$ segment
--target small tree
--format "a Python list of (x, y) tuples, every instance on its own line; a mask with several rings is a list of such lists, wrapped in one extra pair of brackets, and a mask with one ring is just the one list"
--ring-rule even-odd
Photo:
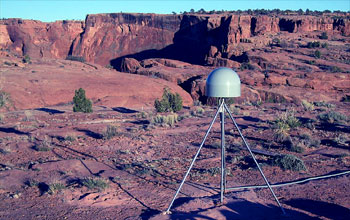
[(326, 32), (322, 32), (321, 37), (320, 35), (320, 39), (328, 39), (328, 36)]
[(92, 102), (88, 99), (86, 98), (85, 94), (85, 90), (81, 88), (78, 89), (80, 90), (75, 90), (75, 95), (73, 98), (73, 104), (74, 102), (73, 111), (76, 112), (81, 112), (88, 113), (92, 112)]
[(315, 58), (320, 58), (321, 56), (321, 52), (318, 50), (317, 49), (314, 53)]
[(168, 88), (164, 88), (163, 94), (161, 100), (156, 99), (154, 103), (155, 109), (156, 107), (157, 112), (167, 112), (171, 111), (176, 112), (181, 110), (183, 106), (182, 100), (181, 96), (177, 93), (175, 94), (171, 93), (169, 89)]

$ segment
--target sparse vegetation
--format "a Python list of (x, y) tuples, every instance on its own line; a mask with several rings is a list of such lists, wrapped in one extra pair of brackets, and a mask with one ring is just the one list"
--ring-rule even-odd
[(314, 105), (318, 107), (334, 108), (336, 107), (336, 105), (322, 101), (318, 101), (320, 102), (314, 102)]
[(34, 119), (34, 117), (32, 111), (28, 110), (25, 110), (24, 112), (24, 116), (23, 121), (33, 121)]
[(111, 139), (117, 135), (117, 127), (112, 125), (108, 125), (106, 128), (106, 129), (102, 134), (102, 138), (106, 140), (107, 140)]
[(319, 48), (320, 46), (321, 45), (319, 41), (315, 41), (311, 42), (308, 42), (306, 46), (306, 47), (311, 49), (312, 48)]
[(80, 184), (83, 186), (87, 187), (89, 189), (99, 189), (97, 190), (102, 191), (109, 187), (109, 185), (108, 181), (102, 178), (93, 177), (95, 178), (87, 177), (89, 178), (85, 178), (81, 180), (80, 179)]
[(320, 141), (319, 139), (313, 139), (309, 134), (305, 133), (306, 134), (302, 134), (299, 138), (299, 141), (298, 146), (303, 147), (313, 148), (317, 148), (319, 147), (321, 142)]
[(79, 62), (85, 63), (86, 61), (84, 57), (78, 56), (77, 56), (70, 55), (66, 57), (66, 60), (78, 61)]
[(32, 147), (33, 149), (40, 152), (44, 152), (51, 151), (51, 145), (50, 141), (46, 138), (45, 139), (36, 144)]
[(178, 115), (175, 113), (167, 115), (162, 115), (158, 114), (151, 119), (151, 124), (154, 124), (164, 126), (168, 126), (173, 127), (178, 121)]
[(289, 133), (290, 129), (298, 128), (301, 124), (299, 120), (295, 117), (294, 112), (293, 110), (286, 112), (282, 114), (276, 119), (272, 122), (272, 128), (274, 131), (274, 140), (279, 143), (287, 142), (292, 142), (288, 140), (290, 140)]
[(334, 140), (334, 142), (338, 144), (339, 145), (347, 145), (347, 141), (348, 143), (350, 140), (348, 136), (344, 134), (340, 134), (336, 136)]
[(81, 88), (78, 89), (80, 90), (75, 90), (75, 95), (73, 98), (73, 104), (74, 102), (73, 110), (74, 112), (78, 112), (91, 113), (92, 111), (92, 102), (88, 99), (86, 98), (85, 94), (85, 90)]
[(164, 88), (162, 98), (161, 100), (156, 99), (154, 103), (154, 107), (156, 108), (157, 112), (176, 112), (181, 110), (183, 106), (182, 100), (181, 96), (177, 93), (175, 94), (171, 93), (169, 88)]
[(1, 113), (0, 114), (0, 123), (2, 123), (4, 121), (5, 117), (5, 115)]
[(287, 140), (289, 137), (290, 126), (286, 123), (282, 121), (277, 121), (273, 124), (274, 136), (274, 140), (279, 143), (281, 143)]
[(318, 50), (317, 49), (314, 53), (314, 57), (316, 58), (320, 58), (321, 56), (321, 52)]
[(64, 138), (65, 141), (73, 142), (78, 138), (73, 134), (69, 135), (66, 135)]
[(51, 195), (55, 194), (66, 188), (66, 187), (63, 183), (57, 182), (53, 182), (55, 183), (50, 184), (48, 189), (48, 193)]
[(201, 107), (197, 106), (195, 109), (191, 110), (191, 115), (194, 116), (200, 116), (204, 114), (205, 112), (205, 110)]
[(36, 187), (40, 184), (39, 183), (37, 180), (30, 178), (31, 179), (27, 179), (24, 183), (26, 186), (31, 187)]
[(31, 59), (29, 55), (25, 55), (23, 59), (22, 60), (23, 63), (31, 64), (31, 62), (32, 64)]
[(350, 102), (350, 95), (344, 95), (341, 100), (343, 102)]
[(242, 71), (245, 70), (254, 70), (255, 69), (253, 65), (248, 62), (243, 62), (240, 67), (239, 69)]
[(347, 116), (341, 113), (334, 111), (330, 111), (328, 112), (319, 114), (318, 117), (318, 118), (321, 122), (333, 124), (334, 123), (339, 123), (347, 121)]
[(304, 148), (303, 146), (292, 144), (288, 150), (292, 152), (301, 153), (303, 153), (305, 149)]
[(3, 91), (0, 91), (0, 109), (4, 107), (6, 107), (10, 104), (11, 100), (11, 98), (9, 94)]
[[(236, 105), (230, 105), (230, 110), (233, 115), (239, 115), (241, 113), (241, 109), (240, 108), (235, 106)], [(253, 103), (252, 105), (254, 105)]]
[(284, 170), (301, 171), (306, 171), (306, 167), (303, 161), (297, 157), (293, 155), (288, 154), (286, 155), (281, 155), (274, 157), (271, 161), (271, 165), (280, 167)]
[(306, 63), (310, 65), (315, 65), (316, 63), (316, 61), (314, 60), (307, 60)]
[(301, 103), (305, 111), (310, 111), (314, 110), (314, 104), (309, 102), (305, 100), (302, 100), (302, 103)]

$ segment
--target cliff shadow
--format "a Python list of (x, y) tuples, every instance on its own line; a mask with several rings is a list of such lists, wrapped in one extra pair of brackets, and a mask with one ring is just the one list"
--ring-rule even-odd
[(116, 70), (120, 71), (123, 64), (123, 60), (126, 58), (133, 58), (139, 61), (152, 58), (163, 58), (177, 60), (193, 64), (204, 65), (211, 46), (214, 46), (220, 48), (227, 43), (224, 36), (226, 32), (228, 32), (229, 21), (223, 21), (225, 25), (212, 29), (208, 28), (208, 20), (206, 19), (201, 20), (194, 24), (192, 24), (193, 17), (187, 16), (182, 19), (179, 30), (174, 34), (173, 43), (161, 49), (152, 49), (146, 50), (136, 53), (123, 56), (110, 60), (110, 64)]

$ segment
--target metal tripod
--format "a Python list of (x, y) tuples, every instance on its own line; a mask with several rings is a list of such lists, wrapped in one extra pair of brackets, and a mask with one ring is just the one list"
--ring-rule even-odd
[(269, 189), (278, 205), (281, 209), (282, 213), (285, 214), (285, 212), (274, 192), (263, 172), (255, 157), (248, 144), (241, 132), (230, 111), (225, 102), (225, 98), (221, 98), (219, 106), (213, 119), (211, 122), (202, 142), (193, 159), (183, 179), (172, 200), (168, 208), (163, 214), (171, 214), (170, 210), (184, 183), (194, 164), (199, 154), (216, 119), (220, 112), (221, 132), (221, 170), (220, 193), (220, 202), (223, 203), (224, 195), (226, 188), (226, 174), (225, 169), (226, 171), (225, 156), (225, 109), (229, 113), (229, 117), (230, 117), (240, 136), (258, 168), (259, 171)]

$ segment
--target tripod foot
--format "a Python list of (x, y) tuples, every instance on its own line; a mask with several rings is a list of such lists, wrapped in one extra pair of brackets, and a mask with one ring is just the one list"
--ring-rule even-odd
[(173, 213), (170, 211), (165, 211), (161, 214), (164, 215), (169, 215)]

